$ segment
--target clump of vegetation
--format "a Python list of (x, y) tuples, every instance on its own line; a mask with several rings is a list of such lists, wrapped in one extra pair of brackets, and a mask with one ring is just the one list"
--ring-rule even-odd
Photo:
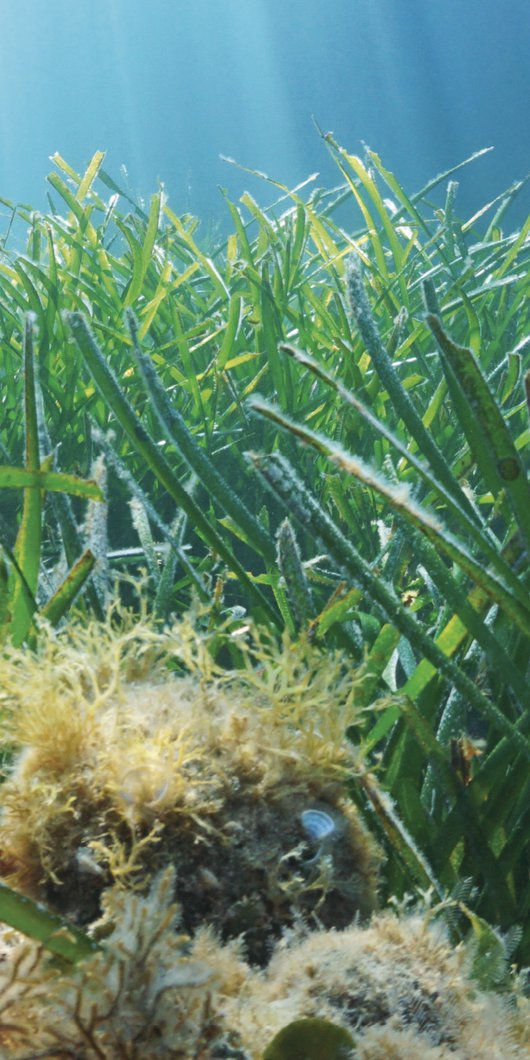
[[(225, 671), (208, 656), (209, 635), (200, 636), (189, 620), (158, 633), (147, 624), (116, 628), (98, 623), (71, 626), (59, 635), (43, 632), (36, 654), (8, 648), (0, 662), (5, 744), (22, 748), (0, 790), (2, 859), (12, 884), (83, 925), (96, 919), (102, 890), (114, 882), (142, 889), (157, 870), (171, 863), (176, 870), (176, 896), (181, 906), (183, 927), (190, 932), (202, 923), (212, 924), (223, 938), (242, 936), (249, 959), (265, 964), (273, 941), (298, 915), (329, 927), (345, 927), (357, 915), (367, 916), (376, 905), (377, 851), (346, 791), (346, 781), (355, 769), (355, 755), (343, 732), (357, 717), (355, 698), (359, 680), (343, 658), (288, 639), (280, 649), (262, 638), (247, 642), (244, 629), (230, 634), (246, 664), (243, 670)], [(162, 661), (186, 666), (187, 674), (170, 675)]]

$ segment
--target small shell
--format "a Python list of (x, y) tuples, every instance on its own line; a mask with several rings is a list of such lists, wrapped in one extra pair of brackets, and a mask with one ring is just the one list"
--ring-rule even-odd
[(76, 858), (77, 868), (80, 874), (88, 874), (104, 878), (106, 873), (99, 863), (95, 859), (93, 852), (88, 846), (82, 846), (77, 849)]
[(309, 809), (301, 813), (300, 818), (303, 828), (308, 838), (312, 842), (319, 842), (332, 834), (335, 830), (335, 823), (333, 819), (330, 815), (323, 811), (315, 809)]

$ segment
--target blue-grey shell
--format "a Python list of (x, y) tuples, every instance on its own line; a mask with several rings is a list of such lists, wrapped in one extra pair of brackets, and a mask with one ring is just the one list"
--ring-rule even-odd
[(334, 820), (328, 813), (317, 809), (309, 809), (300, 813), (300, 818), (303, 829), (306, 835), (311, 842), (319, 842), (331, 835), (335, 831), (336, 827)]

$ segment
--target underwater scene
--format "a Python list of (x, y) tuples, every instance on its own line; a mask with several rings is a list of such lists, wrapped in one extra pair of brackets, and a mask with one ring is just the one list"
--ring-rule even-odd
[(19, 0), (3, 10), (0, 137), (0, 1060), (505, 1060), (530, 1057), (530, 144), (528, 133), (528, 1), (298, 0), (101, 0), (94, 4)]

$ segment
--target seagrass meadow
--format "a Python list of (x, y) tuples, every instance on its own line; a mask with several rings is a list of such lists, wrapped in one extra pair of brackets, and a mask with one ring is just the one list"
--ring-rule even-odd
[[(230, 232), (222, 239), (202, 238), (196, 218), (176, 214), (160, 188), (148, 205), (132, 201), (107, 172), (100, 152), (81, 175), (55, 155), (46, 214), (2, 200), (4, 226), (0, 256), (0, 688), (2, 775), (0, 787), (1, 1057), (313, 1059), (530, 1056), (526, 966), (530, 964), (530, 486), (529, 479), (530, 221), (512, 233), (509, 210), (521, 182), (465, 220), (458, 216), (458, 166), (410, 196), (372, 150), (354, 156), (325, 134), (322, 144), (337, 166), (337, 187), (322, 191), (312, 179), (293, 189), (264, 176), (277, 200), (265, 210), (247, 193), (235, 204), (224, 194)], [(24, 249), (10, 246), (24, 229)]]

